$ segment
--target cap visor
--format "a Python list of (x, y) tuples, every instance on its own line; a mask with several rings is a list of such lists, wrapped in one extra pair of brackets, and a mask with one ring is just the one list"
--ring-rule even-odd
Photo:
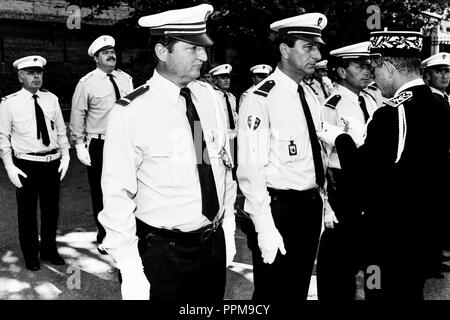
[(325, 43), (322, 39), (321, 37), (317, 36), (311, 36), (303, 34), (290, 34), (296, 38), (306, 41), (311, 42), (316, 44), (325, 45)]
[(204, 34), (194, 35), (167, 35), (169, 36), (180, 41), (181, 41), (195, 45), (199, 46), (203, 46), (207, 47), (212, 46), (214, 42), (212, 41), (206, 33), (202, 33)]
[(30, 67), (25, 67), (18, 70), (31, 71), (41, 71), (45, 68), (38, 66), (28, 66)]

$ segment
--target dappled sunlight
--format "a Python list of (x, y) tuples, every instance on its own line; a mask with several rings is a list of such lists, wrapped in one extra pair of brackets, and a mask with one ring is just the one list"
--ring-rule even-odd
[(43, 283), (38, 285), (34, 287), (34, 291), (39, 295), (40, 299), (50, 300), (57, 299), (57, 298), (62, 292), (61, 290), (56, 287), (56, 286), (49, 282), (45, 282)]
[(6, 295), (17, 293), (23, 290), (27, 289), (31, 287), (30, 284), (16, 279), (11, 279), (3, 277), (0, 277), (0, 298), (4, 298), (8, 296)]
[(14, 255), (12, 251), (7, 251), (5, 255), (2, 256), (1, 260), (6, 263), (14, 263), (18, 262), (19, 258), (18, 257)]
[(248, 264), (236, 262), (232, 262), (232, 264), (228, 267), (230, 271), (237, 273), (238, 273), (244, 277), (249, 281), (253, 283), (253, 266)]

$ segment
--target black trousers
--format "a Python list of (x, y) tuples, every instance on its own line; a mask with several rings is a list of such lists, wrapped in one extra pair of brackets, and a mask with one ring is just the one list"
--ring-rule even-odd
[[(18, 209), (18, 216), (19, 238), (21, 249), (25, 260), (34, 260), (38, 259), (39, 251), (43, 255), (51, 256), (57, 254), (56, 239), (56, 235), (59, 212), (60, 180), (60, 173), (57, 171), (60, 164), (60, 159), (49, 162), (38, 162), (25, 160), (14, 158), (14, 164), (26, 174), (28, 178), (19, 177), (23, 186), (16, 189), (16, 194)], [(41, 218), (41, 240), (39, 244), (39, 239), (37, 217), (37, 205), (39, 199)]]
[(321, 236), (317, 260), (317, 287), (319, 300), (354, 300), (356, 292), (356, 281), (355, 276), (358, 270), (362, 268), (362, 263), (359, 258), (362, 248), (360, 248), (361, 243), (362, 221), (361, 211), (352, 205), (353, 203), (351, 188), (343, 175), (341, 169), (329, 169), (327, 174), (328, 186), (328, 200), (339, 222), (334, 225), (334, 229), (325, 229)]
[(144, 271), (151, 285), (150, 294), (150, 299), (160, 301), (198, 301), (219, 302), (223, 300), (226, 281), (226, 258), (224, 234), (221, 226), (205, 240), (187, 240), (174, 237), (161, 236), (153, 233), (143, 232), (143, 222), (137, 220), (139, 243), (139, 251), (144, 267)]
[(98, 218), (99, 213), (103, 210), (103, 196), (101, 186), (101, 180), (103, 157), (103, 152), (104, 140), (100, 139), (96, 139), (92, 138), (90, 142), (89, 147), (89, 152), (91, 160), (91, 166), (87, 166), (88, 172), (88, 180), (90, 187), (91, 197), (94, 219), (98, 229), (97, 236), (97, 243), (101, 244), (106, 234), (106, 232), (104, 228), (99, 221)]
[(275, 224), (283, 238), (286, 251), (286, 256), (278, 252), (275, 260), (271, 265), (263, 262), (257, 242), (257, 234), (250, 231), (252, 238), (248, 238), (248, 244), (252, 252), (254, 281), (254, 289), (253, 300), (266, 301), (306, 300), (308, 292), (319, 240), (322, 220), (322, 201), (319, 191), (300, 192), (291, 190), (279, 192), (269, 189), (271, 196), (271, 209)]

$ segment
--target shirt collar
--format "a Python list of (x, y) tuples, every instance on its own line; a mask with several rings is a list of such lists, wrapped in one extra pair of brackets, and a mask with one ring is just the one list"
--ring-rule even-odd
[(273, 76), (280, 80), (282, 88), (283, 87), (285, 87), (294, 94), (297, 94), (298, 86), (299, 84), (297, 83), (291, 78), (277, 67), (276, 66), (275, 72), (274, 70)]
[(351, 100), (358, 105), (359, 103), (359, 95), (356, 94), (344, 86), (339, 84), (339, 92), (344, 96)]
[[(107, 77), (107, 73), (102, 70), (101, 69), (97, 67), (95, 70), (95, 71), (99, 77), (103, 78)], [(114, 70), (110, 73), (115, 77), (115, 70)]]
[(425, 85), (425, 83), (422, 78), (419, 78), (408, 82), (404, 84), (396, 91), (394, 96), (397, 96), (400, 92), (404, 91), (409, 88), (416, 86), (423, 85)]
[(169, 80), (160, 75), (155, 68), (152, 78), (152, 87), (156, 86), (163, 96), (166, 97), (175, 107), (178, 103), (178, 102), (180, 95), (180, 88), (175, 84)]
[[(28, 98), (32, 98), (33, 96), (33, 94), (29, 91), (22, 87), (22, 89), (20, 91), (21, 94)], [(36, 93), (36, 94), (38, 97), (42, 97), (41, 93), (42, 93), (39, 89)]]

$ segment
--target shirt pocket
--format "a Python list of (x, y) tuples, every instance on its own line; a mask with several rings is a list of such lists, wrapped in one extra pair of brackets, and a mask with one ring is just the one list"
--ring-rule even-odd
[(152, 184), (158, 187), (170, 187), (172, 183), (171, 176), (171, 151), (170, 146), (161, 143), (159, 144), (153, 145), (147, 156), (147, 159), (149, 163), (149, 168), (151, 184)]
[(36, 122), (35, 118), (33, 116), (29, 115), (30, 116), (21, 117), (17, 118), (13, 123), (13, 131), (22, 137), (31, 137), (32, 133), (36, 131), (36, 126), (35, 122)]
[(290, 129), (286, 129), (272, 130), (272, 133), (274, 141), (274, 145), (273, 152), (275, 153), (275, 157), (279, 162), (280, 164), (288, 166), (294, 162), (305, 158), (307, 150), (306, 151), (305, 141), (306, 131), (302, 128), (292, 128)]
[(115, 96), (113, 97), (114, 92), (108, 92), (101, 91), (97, 92), (94, 92), (92, 97), (91, 100), (90, 106), (96, 108), (94, 107), (98, 107), (103, 104), (107, 101), (115, 102), (116, 101)]

